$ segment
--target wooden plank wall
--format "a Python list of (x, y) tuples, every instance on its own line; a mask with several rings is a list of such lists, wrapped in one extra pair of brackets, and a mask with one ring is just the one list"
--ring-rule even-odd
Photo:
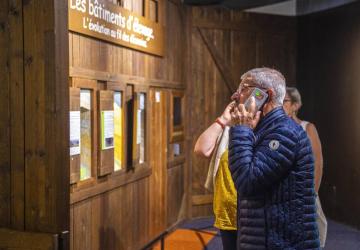
[[(160, 0), (159, 21), (165, 26), (166, 48), (166, 56), (158, 57), (74, 33), (69, 32), (69, 49), (70, 77), (78, 81), (82, 78), (98, 81), (98, 85), (105, 81), (119, 82), (151, 87), (147, 96), (151, 101), (148, 109), (150, 113), (150, 172), (146, 171), (137, 177), (126, 180), (120, 185), (115, 184), (109, 188), (103, 188), (95, 195), (88, 195), (83, 199), (80, 193), (71, 193), (70, 224), (71, 238), (71, 249), (139, 249), (182, 218), (180, 208), (185, 207), (183, 182), (184, 162), (169, 167), (170, 161), (168, 151), (169, 94), (172, 89), (183, 90), (185, 86), (183, 77), (184, 61), (181, 55), (185, 45), (182, 41), (183, 33), (183, 12), (179, 1), (170, 1)], [(124, 7), (142, 15), (143, 0), (124, 0)], [(155, 92), (160, 92), (161, 103), (155, 103)], [(97, 182), (99, 187), (106, 182), (106, 177), (104, 183)]]
[(67, 48), (62, 45), (68, 41), (67, 22), (67, 1), (35, 1), (5, 0), (0, 2), (0, 118), (0, 228), (0, 249), (53, 249), (58, 247), (58, 236), (69, 228), (69, 191), (69, 173), (68, 168), (64, 168), (68, 162), (68, 88), (68, 57)]
[(9, 42), (9, 25), (7, 22), (8, 19), (9, 5), (7, 1), (2, 4), (0, 10), (0, 82), (1, 86), (0, 103), (0, 116), (1, 114), (0, 127), (1, 132), (0, 139), (0, 214), (0, 227), (8, 227), (10, 224), (10, 185), (11, 181), (10, 176), (11, 171), (10, 166), (10, 149), (8, 145), (10, 144), (10, 97), (10, 74), (8, 52), (7, 53)]
[(62, 219), (68, 217), (69, 207), (68, 169), (63, 167), (68, 161), (68, 143), (66, 139), (68, 135), (68, 92), (67, 88), (68, 64), (68, 58), (67, 47), (60, 46), (68, 41), (67, 26), (67, 1), (35, 1), (7, 0), (0, 3), (0, 73), (1, 95), (0, 114), (1, 118), (0, 127), (1, 131), (0, 142), (0, 184), (0, 226), (21, 231), (41, 232), (48, 233), (47, 238), (52, 236), (68, 229), (68, 220)]
[(24, 107), (23, 90), (24, 86), (23, 75), (23, 32), (22, 1), (2, 1), (0, 9), (0, 59), (0, 76), (1, 92), (0, 117), (1, 115), (0, 128), (1, 132), (0, 139), (0, 184), (0, 195), (1, 199), (0, 212), (0, 225), (14, 229), (24, 230), (24, 116)]
[[(191, 213), (193, 217), (198, 217), (212, 215), (212, 195), (204, 187), (209, 161), (200, 157), (195, 156), (192, 151), (197, 138), (222, 112), (230, 100), (231, 93), (221, 71), (227, 72), (228, 78), (234, 81), (232, 85), (238, 86), (241, 75), (246, 71), (254, 67), (266, 66), (278, 69), (285, 75), (288, 83), (294, 83), (296, 76), (296, 19), (288, 17), (253, 14), (210, 7), (194, 7), (192, 11), (192, 18), (190, 31), (191, 39), (191, 65), (188, 71), (192, 72), (189, 77), (186, 95), (190, 115), (188, 126), (189, 144), (189, 151), (188, 160), (191, 167), (191, 179), (192, 209)], [(210, 50), (202, 38), (201, 33), (213, 43)], [(216, 66), (218, 60), (227, 67)], [(223, 57), (221, 58), (214, 58), (213, 54)], [(217, 49), (216, 53), (211, 53), (212, 49)]]

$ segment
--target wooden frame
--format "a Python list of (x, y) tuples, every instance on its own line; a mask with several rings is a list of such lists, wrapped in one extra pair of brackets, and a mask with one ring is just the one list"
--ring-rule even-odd
[[(184, 124), (185, 118), (185, 100), (184, 91), (177, 90), (169, 90), (169, 101), (168, 99), (169, 107), (169, 118), (170, 116), (169, 125), (169, 137), (168, 163), (167, 165), (168, 169), (184, 164), (186, 160), (185, 157), (186, 152), (185, 151), (185, 128)], [(174, 121), (174, 100), (175, 96), (181, 98), (181, 124), (175, 127), (173, 123)], [(180, 144), (180, 155), (174, 157), (174, 144)]]
[[(80, 179), (80, 154), (78, 155), (70, 155), (70, 184), (74, 184), (78, 182)], [(70, 87), (69, 93), (70, 95), (70, 112), (75, 111), (81, 112), (80, 111), (80, 89), (78, 88)]]
[[(168, 164), (168, 168), (176, 167), (177, 166), (185, 163), (186, 159), (185, 158), (185, 141), (180, 141), (178, 142), (177, 142), (169, 144)], [(180, 153), (178, 156), (174, 156), (174, 150), (173, 145), (175, 144), (179, 144), (181, 149)]]
[(115, 0), (114, 3), (115, 4), (121, 7), (125, 6), (124, 5), (124, 1), (122, 0)]
[(70, 77), (88, 79), (100, 81), (128, 83), (129, 84), (145, 86), (176, 89), (183, 90), (185, 89), (185, 85), (181, 82), (168, 80), (159, 79), (145, 78), (146, 77), (128, 75), (101, 71), (77, 67), (70, 67)]
[(87, 188), (80, 188), (72, 190), (70, 197), (70, 204), (72, 204), (85, 200), (89, 198), (111, 190), (127, 184), (132, 183), (149, 176), (153, 173), (151, 168), (145, 168), (141, 167), (143, 168), (138, 168), (132, 171), (124, 172), (118, 174), (114, 174), (110, 175), (106, 181), (95, 183), (97, 184)]
[(114, 109), (113, 105), (114, 101), (114, 92), (110, 90), (97, 90), (97, 101), (98, 115), (97, 120), (99, 128), (98, 133), (98, 141), (99, 139), (98, 148), (98, 156), (97, 173), (98, 177), (107, 175), (112, 173), (114, 169), (114, 162), (108, 160), (114, 158), (114, 148), (106, 149), (102, 149), (103, 144), (102, 137), (102, 125), (101, 112), (107, 110), (112, 110)]
[[(140, 93), (145, 93), (146, 97), (145, 104), (146, 109), (145, 110), (145, 159), (143, 163), (138, 163), (138, 159), (137, 158), (133, 158), (133, 166), (131, 166), (135, 168), (144, 167), (149, 167), (148, 160), (149, 162), (149, 153), (150, 153), (149, 149), (150, 143), (149, 145), (150, 137), (150, 131), (149, 127), (150, 121), (150, 113), (149, 106), (150, 108), (149, 92), (149, 88), (148, 86), (140, 85), (134, 85), (134, 99), (135, 97), (134, 106), (134, 110), (137, 110), (138, 106), (137, 99), (137, 94)], [(134, 131), (133, 141), (133, 145), (137, 144), (136, 143), (136, 126), (137, 124), (136, 115), (134, 115), (133, 125), (134, 125), (133, 131)], [(134, 153), (134, 150), (133, 152), (133, 156), (138, 154), (136, 148)]]
[[(163, 22), (162, 17), (163, 17), (162, 13), (164, 13), (164, 4), (163, 0), (143, 0), (143, 4), (144, 8), (143, 12), (143, 16), (148, 19), (158, 23), (163, 24)], [(150, 18), (150, 1), (152, 1), (156, 3), (157, 5), (157, 9), (155, 21)]]
[(78, 78), (71, 78), (71, 86), (76, 88), (83, 89), (87, 89), (91, 90), (91, 99), (92, 97), (91, 107), (92, 111), (91, 112), (91, 141), (92, 139), (91, 148), (91, 153), (92, 159), (91, 164), (91, 177), (85, 180), (81, 180), (74, 185), (76, 189), (81, 188), (86, 188), (91, 186), (96, 183), (97, 161), (98, 137), (96, 133), (98, 131), (97, 124), (96, 120), (98, 116), (97, 101), (96, 103), (97, 95), (97, 81), (93, 80), (84, 79)]
[[(169, 113), (170, 111), (170, 120), (169, 124), (170, 132), (170, 143), (178, 142), (184, 140), (184, 117), (185, 119), (184, 105), (185, 101), (184, 100), (184, 92), (182, 91), (181, 91), (174, 90), (170, 91), (170, 108)], [(176, 97), (181, 98), (181, 124), (176, 126), (173, 124), (174, 116), (174, 111), (173, 113), (174, 107), (174, 98)]]
[(122, 92), (122, 105), (124, 110), (123, 115), (123, 131), (122, 131), (124, 136), (123, 143), (123, 150), (124, 148), (123, 156), (124, 164), (123, 162), (123, 167), (122, 169), (117, 171), (113, 171), (112, 175), (114, 176), (126, 173), (127, 167), (126, 162), (127, 164), (127, 154), (126, 156), (127, 149), (126, 128), (127, 130), (126, 117), (126, 86), (124, 83), (118, 82), (107, 82), (106, 87), (107, 90), (110, 90), (114, 92)]

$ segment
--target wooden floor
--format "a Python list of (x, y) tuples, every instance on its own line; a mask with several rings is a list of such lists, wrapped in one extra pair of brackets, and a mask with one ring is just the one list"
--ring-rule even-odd
[[(167, 237), (165, 241), (165, 245), (164, 249), (167, 250), (201, 250), (205, 249), (211, 240), (217, 235), (217, 231), (205, 231), (193, 229), (177, 229)], [(160, 250), (161, 246), (160, 243), (155, 246), (154, 250)]]

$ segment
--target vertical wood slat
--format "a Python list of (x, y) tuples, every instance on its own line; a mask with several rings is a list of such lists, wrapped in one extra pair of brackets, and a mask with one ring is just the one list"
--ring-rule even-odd
[[(189, 201), (191, 196), (192, 190), (192, 150), (191, 150), (193, 141), (192, 136), (193, 129), (192, 124), (193, 119), (191, 119), (193, 112), (186, 112), (185, 117), (186, 121), (185, 128), (185, 155), (187, 159), (184, 169), (184, 194), (186, 203), (185, 206), (185, 212), (186, 216), (190, 217), (192, 208), (192, 205)], [(192, 41), (193, 37), (192, 30), (192, 12), (190, 7), (183, 7), (181, 11), (184, 19), (184, 33), (188, 34), (183, 45), (182, 49), (184, 52), (185, 58), (182, 63), (183, 71), (181, 75), (184, 82), (189, 83), (196, 79), (192, 77), (192, 47), (193, 49)], [(188, 85), (185, 91), (185, 108), (192, 107), (192, 98), (190, 98), (191, 94), (193, 90), (193, 84), (188, 84)]]
[(114, 109), (114, 93), (113, 91), (105, 90), (102, 90), (98, 91), (98, 106), (99, 110), (98, 114), (99, 128), (99, 144), (98, 155), (99, 153), (98, 160), (98, 176), (103, 176), (112, 173), (114, 168), (114, 148), (102, 150), (102, 142), (101, 133), (100, 131), (102, 130), (101, 125), (102, 127), (101, 120), (101, 115), (102, 111), (113, 111)]
[(12, 199), (11, 204), (11, 226), (13, 229), (22, 230), (24, 229), (24, 70), (23, 61), (24, 56), (23, 47), (23, 16), (22, 18), (23, 9), (21, 0), (10, 1), (12, 11), (10, 12), (9, 19), (9, 23), (11, 28), (9, 33), (10, 39), (10, 68), (11, 114), (11, 163), (11, 195)]
[[(74, 155), (70, 156), (70, 184), (73, 184), (80, 180), (80, 155), (78, 154), (79, 155)], [(70, 112), (72, 111), (76, 111), (80, 112), (80, 89), (78, 88), (71, 88), (69, 89), (70, 101)]]
[(69, 239), (70, 243), (69, 249), (70, 248), (72, 250), (74, 249), (74, 206), (71, 206), (70, 209), (70, 224), (69, 228), (70, 240)]
[(207, 33), (207, 32), (199, 28), (198, 29), (198, 30), (203, 41), (209, 51), (210, 54), (222, 76), (230, 92), (234, 92), (235, 91), (237, 86), (236, 85), (232, 75), (231, 68), (230, 64), (223, 57), (218, 48), (214, 45), (212, 40)]
[[(149, 91), (149, 95), (151, 106), (151, 115), (150, 121), (151, 135), (153, 139), (150, 148), (150, 162), (153, 173), (150, 179), (150, 211), (151, 211), (149, 220), (152, 224), (150, 233), (153, 238), (166, 229), (167, 221), (166, 223), (167, 215), (167, 195), (166, 191), (167, 185), (167, 134), (168, 130), (167, 126), (168, 122), (168, 109), (167, 100), (168, 96), (166, 91), (157, 89), (152, 89)], [(160, 98), (159, 102), (156, 101), (157, 91)]]
[(178, 166), (167, 169), (167, 184), (166, 188), (168, 200), (167, 198), (167, 226), (170, 226), (174, 224), (179, 218), (179, 213), (182, 206), (183, 190), (184, 185), (183, 184), (183, 165), (178, 165)]
[(9, 101), (10, 91), (10, 73), (8, 47), (10, 43), (8, 14), (10, 10), (9, 1), (2, 1), (0, 5), (0, 82), (1, 86), (0, 97), (0, 117), (1, 115), (0, 124), (0, 198), (0, 227), (8, 227), (10, 224), (10, 187), (11, 183), (10, 178), (11, 178), (10, 159), (10, 118), (10, 105)]
[(72, 51), (71, 49), (72, 54), (69, 56), (72, 57), (72, 66), (77, 67), (81, 66), (80, 65), (80, 59), (81, 61), (80, 54), (80, 35), (79, 35), (75, 33), (71, 33), (72, 37)]
[(134, 141), (135, 143), (134, 137), (136, 134), (136, 128), (132, 118), (131, 115), (134, 116), (135, 112), (135, 98), (134, 96), (135, 94), (133, 85), (127, 85), (126, 88), (125, 97), (126, 103), (125, 110), (126, 114), (125, 118), (126, 128), (127, 129), (126, 134), (127, 145), (126, 150), (126, 157), (127, 161), (126, 164), (127, 168), (133, 168), (134, 166), (134, 159), (136, 151), (134, 149)]
[(73, 246), (73, 250), (84, 249), (92, 249), (92, 222), (91, 217), (92, 219), (92, 212), (91, 203), (90, 201), (86, 201), (75, 205), (73, 209), (74, 209), (73, 215), (76, 220), (73, 225), (73, 235), (74, 239)]
[(134, 86), (133, 103), (133, 134), (132, 138), (133, 144), (132, 151), (133, 153), (132, 166), (135, 167), (138, 165), (140, 158), (140, 146), (141, 145), (137, 144), (137, 138), (138, 122), (138, 118), (137, 114), (139, 106), (139, 103), (137, 93), (135, 88)]

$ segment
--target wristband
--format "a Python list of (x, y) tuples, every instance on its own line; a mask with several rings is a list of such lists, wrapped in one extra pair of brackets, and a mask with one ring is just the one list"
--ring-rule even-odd
[(225, 127), (225, 125), (221, 122), (219, 118), (218, 117), (215, 121), (215, 123), (219, 124), (223, 130)]

